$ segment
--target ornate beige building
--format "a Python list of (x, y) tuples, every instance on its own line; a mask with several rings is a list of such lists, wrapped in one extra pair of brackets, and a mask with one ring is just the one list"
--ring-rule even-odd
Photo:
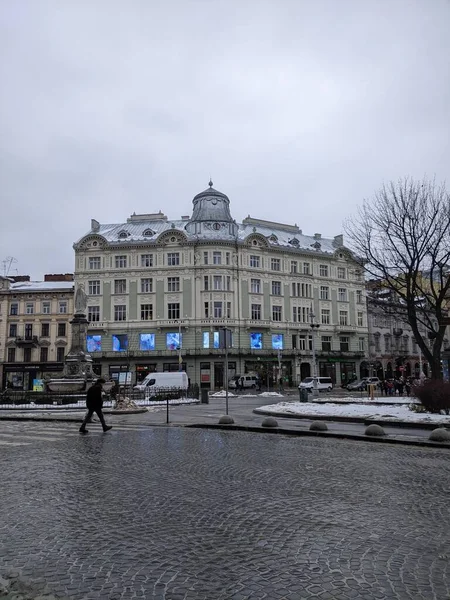
[(64, 357), (70, 347), (70, 320), (73, 314), (73, 293), (74, 287), (72, 274), (64, 275), (46, 275), (44, 281), (30, 281), (30, 277), (0, 277), (0, 379), (3, 389), (7, 386), (11, 388), (30, 390), (37, 386), (45, 375), (62, 370)]
[[(209, 387), (221, 387), (224, 382), (224, 352), (218, 346), (219, 329), (226, 327), (232, 331), (232, 346), (229, 351), (229, 375), (257, 372), (264, 383), (276, 381), (280, 376), (291, 384), (312, 373), (313, 331), (319, 374), (331, 376), (338, 385), (354, 375), (368, 350), (367, 316), (362, 269), (344, 245), (342, 235), (326, 240), (319, 234), (305, 235), (297, 225), (282, 224), (248, 217), (239, 225), (231, 216), (228, 196), (210, 186), (194, 198), (192, 215), (173, 220), (161, 213), (133, 215), (124, 223), (104, 225), (92, 219), (91, 229), (74, 244), (76, 258), (75, 283), (83, 284), (88, 297), (88, 349), (102, 374), (115, 377), (128, 371), (133, 382), (141, 379), (150, 371), (177, 370), (181, 363), (191, 380)], [(320, 329), (311, 329), (311, 308)]]

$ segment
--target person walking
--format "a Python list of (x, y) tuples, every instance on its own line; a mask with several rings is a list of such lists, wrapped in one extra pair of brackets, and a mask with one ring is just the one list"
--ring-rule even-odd
[(100, 378), (87, 390), (86, 403), (88, 411), (84, 418), (81, 426), (79, 432), (83, 434), (87, 434), (86, 424), (89, 422), (94, 412), (98, 415), (100, 421), (104, 432), (109, 431), (113, 427), (106, 424), (102, 410), (103, 403), (102, 392), (102, 387), (106, 379)]

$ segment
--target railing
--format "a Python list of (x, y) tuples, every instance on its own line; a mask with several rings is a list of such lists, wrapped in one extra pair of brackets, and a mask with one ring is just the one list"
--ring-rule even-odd
[[(84, 410), (86, 406), (86, 392), (76, 393), (53, 393), (48, 391), (38, 392), (8, 389), (0, 394), (0, 410), (20, 410), (24, 411), (45, 409), (60, 410)], [(187, 399), (198, 400), (200, 395), (199, 384), (192, 384), (187, 390), (175, 387), (155, 389), (152, 396), (146, 396), (145, 392), (136, 390), (131, 386), (121, 386), (117, 387), (104, 397), (104, 408), (114, 408), (121, 396), (133, 401), (137, 406), (162, 405), (170, 400), (174, 405), (178, 399)]]

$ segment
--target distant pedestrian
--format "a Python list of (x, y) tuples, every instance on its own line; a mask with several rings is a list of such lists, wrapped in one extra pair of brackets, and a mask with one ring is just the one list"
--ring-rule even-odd
[(91, 418), (94, 412), (98, 415), (100, 421), (104, 432), (109, 430), (113, 427), (106, 425), (102, 410), (103, 402), (102, 391), (102, 387), (106, 379), (100, 378), (96, 380), (93, 386), (88, 389), (86, 399), (86, 404), (88, 411), (83, 421), (79, 431), (83, 434), (89, 433), (87, 432), (86, 425)]

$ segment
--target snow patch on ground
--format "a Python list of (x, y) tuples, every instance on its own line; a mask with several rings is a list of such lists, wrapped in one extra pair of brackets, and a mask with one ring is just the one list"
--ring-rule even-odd
[[(224, 390), (220, 390), (220, 391), (210, 394), (210, 397), (225, 397), (226, 395), (226, 391)], [(229, 391), (228, 393), (228, 397), (236, 397), (236, 394), (233, 393)]]
[(318, 404), (338, 402), (339, 403), (345, 403), (362, 405), (369, 404), (379, 404), (390, 405), (397, 404), (401, 405), (420, 404), (416, 397), (398, 396), (377, 396), (372, 399), (368, 396), (359, 398), (349, 396), (347, 397), (325, 397), (312, 400), (310, 401)]
[(409, 410), (408, 406), (403, 405), (395, 406), (383, 406), (377, 407), (359, 404), (346, 405), (342, 406), (335, 404), (292, 402), (279, 402), (281, 403), (271, 405), (263, 406), (258, 409), (270, 413), (283, 413), (302, 416), (341, 417), (372, 419), (383, 421), (396, 422), (396, 421), (412, 423), (441, 423), (446, 425), (450, 425), (450, 416), (446, 415), (438, 415), (426, 413), (416, 413)]
[(279, 397), (284, 397), (283, 394), (277, 393), (279, 392), (273, 392), (267, 391), (259, 394), (259, 396), (264, 397), (268, 397), (272, 396)]

